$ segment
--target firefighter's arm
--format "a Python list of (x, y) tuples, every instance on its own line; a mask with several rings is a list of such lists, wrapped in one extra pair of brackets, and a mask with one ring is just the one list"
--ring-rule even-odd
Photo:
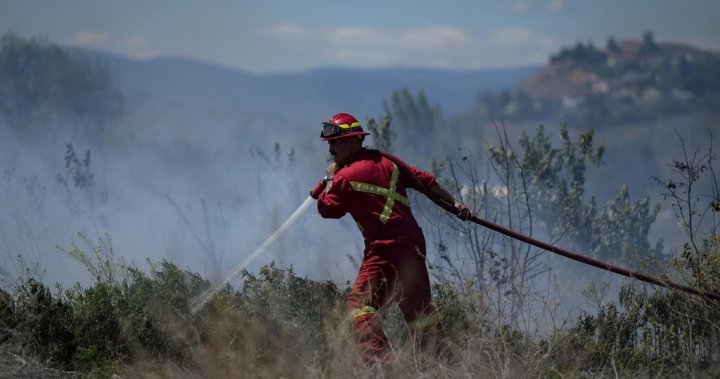
[(349, 195), (350, 187), (349, 183), (341, 176), (336, 176), (331, 179), (325, 179), (317, 186), (319, 187), (324, 181), (324, 188), (319, 194), (317, 200), (318, 213), (324, 218), (341, 218), (348, 212), (347, 205)]
[(458, 201), (445, 189), (436, 182), (429, 187), (429, 191), (434, 195), (438, 197), (448, 203), (452, 205), (459, 210), (458, 217), (463, 220), (466, 220), (472, 217), (473, 215), (472, 211), (464, 204)]
[(473, 216), (473, 214), (467, 206), (461, 202), (457, 201), (448, 191), (438, 184), (435, 177), (430, 173), (420, 170), (413, 166), (405, 166), (410, 170), (411, 174), (415, 176), (421, 184), (427, 188), (431, 194), (440, 198), (447, 203), (452, 205), (459, 210), (458, 217), (464, 220), (466, 220)]
[(321, 193), (327, 193), (332, 185), (335, 174), (339, 171), (341, 167), (336, 163), (334, 162), (330, 164), (326, 170), (327, 175), (310, 191), (310, 196), (314, 199), (319, 199)]
[(318, 213), (324, 218), (329, 218), (338, 219), (344, 216), (347, 212), (347, 210), (341, 196), (333, 190), (336, 186), (334, 184), (330, 184), (327, 190), (322, 192), (319, 196), (317, 203)]

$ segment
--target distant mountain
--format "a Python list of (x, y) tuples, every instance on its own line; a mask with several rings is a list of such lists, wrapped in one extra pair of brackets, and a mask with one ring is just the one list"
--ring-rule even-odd
[(515, 119), (555, 118), (564, 121), (581, 120), (586, 124), (592, 124), (639, 121), (690, 110), (708, 108), (720, 99), (720, 54), (677, 43), (656, 43), (651, 34), (646, 34), (642, 40), (626, 40), (618, 42), (611, 38), (603, 50), (591, 44), (578, 43), (573, 47), (564, 49), (550, 58), (548, 65), (538, 71), (513, 90), (498, 94), (489, 94), (479, 99), (474, 109), (474, 114)]
[(533, 75), (541, 67), (533, 66), (515, 68), (455, 71), (411, 68), (358, 69), (338, 68), (323, 68), (301, 72), (259, 75), (183, 58), (165, 58), (141, 61), (95, 51), (83, 51), (95, 59), (107, 62), (114, 74), (117, 86), (124, 92), (133, 96), (173, 98), (199, 103), (210, 103), (250, 110), (261, 113), (276, 112), (316, 117), (342, 110), (356, 113), (361, 117), (382, 115), (382, 100), (389, 98), (394, 91), (406, 88), (413, 92), (424, 91), (433, 104), (439, 104), (446, 114), (468, 109), (480, 93), (507, 90), (515, 87)]

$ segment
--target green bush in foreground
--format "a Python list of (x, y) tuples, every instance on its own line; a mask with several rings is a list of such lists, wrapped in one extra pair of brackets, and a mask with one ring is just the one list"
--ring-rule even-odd
[(53, 294), (48, 287), (32, 279), (18, 284), (0, 302), (0, 342), (14, 347), (23, 354), (33, 356), (36, 360), (56, 369), (98, 374), (108, 374), (138, 362), (170, 362), (178, 367), (193, 368), (204, 348), (214, 350), (220, 357), (247, 354), (255, 360), (267, 362), (278, 359), (299, 358), (298, 367), (326, 360), (330, 352), (327, 321), (341, 321), (344, 307), (344, 295), (333, 283), (322, 283), (299, 277), (293, 271), (280, 269), (271, 264), (261, 269), (259, 277), (245, 272), (241, 289), (236, 291), (229, 286), (196, 315), (190, 315), (190, 303), (210, 285), (196, 273), (181, 269), (166, 260), (152, 266), (149, 274), (113, 258), (108, 237), (95, 244), (88, 243), (96, 257), (89, 256), (73, 245), (69, 253), (87, 265), (97, 282), (89, 288), (77, 286)]

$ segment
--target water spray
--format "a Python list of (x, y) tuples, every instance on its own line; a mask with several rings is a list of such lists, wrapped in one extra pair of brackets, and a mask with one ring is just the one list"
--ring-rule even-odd
[(282, 225), (253, 251), (247, 256), (224, 277), (224, 279), (215, 284), (197, 298), (192, 304), (190, 310), (192, 315), (196, 314), (214, 296), (232, 280), (253, 261), (286, 230), (297, 220), (302, 213), (304, 213), (313, 201), (312, 197), (309, 196)]

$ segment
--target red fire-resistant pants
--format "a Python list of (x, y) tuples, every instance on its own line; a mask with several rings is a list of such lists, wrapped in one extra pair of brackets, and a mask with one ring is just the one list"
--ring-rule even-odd
[(445, 339), (437, 312), (431, 303), (431, 292), (425, 256), (425, 242), (420, 231), (419, 237), (413, 242), (399, 243), (395, 241), (376, 241), (365, 249), (363, 261), (348, 298), (348, 307), (352, 318), (353, 338), (363, 353), (363, 359), (368, 363), (376, 361), (389, 362), (394, 360), (387, 338), (382, 329), (379, 312), (391, 301), (397, 301), (415, 341), (422, 348), (433, 349), (433, 353), (440, 353), (436, 350), (445, 344)]

